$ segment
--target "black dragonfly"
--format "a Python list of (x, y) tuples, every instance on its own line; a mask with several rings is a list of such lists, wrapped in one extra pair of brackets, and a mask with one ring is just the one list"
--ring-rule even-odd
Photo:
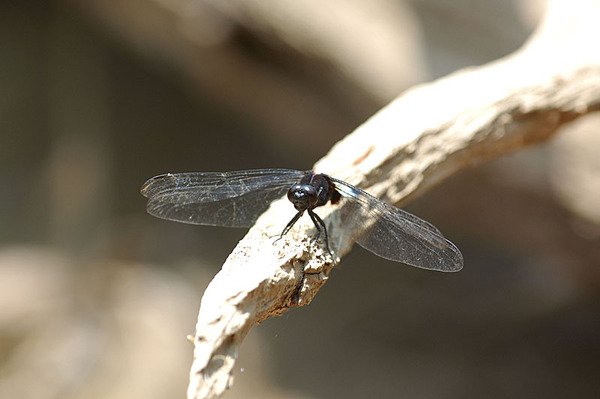
[(251, 227), (259, 216), (266, 210), (271, 202), (285, 194), (298, 212), (282, 231), (280, 237), (286, 234), (306, 211), (316, 227), (318, 239), (323, 233), (325, 244), (329, 250), (329, 243), (326, 224), (313, 210), (328, 203), (335, 205), (346, 200), (340, 216), (342, 224), (351, 231), (358, 231), (368, 227), (356, 240), (359, 245), (381, 257), (425, 269), (449, 272), (463, 269), (463, 257), (457, 247), (443, 236), (439, 230), (431, 224), (407, 212), (388, 204), (358, 188), (338, 179), (311, 171), (303, 171), (276, 168), (224, 172), (169, 173), (153, 177), (142, 186), (141, 193), (148, 198), (147, 211), (156, 217), (191, 224), (233, 227)]

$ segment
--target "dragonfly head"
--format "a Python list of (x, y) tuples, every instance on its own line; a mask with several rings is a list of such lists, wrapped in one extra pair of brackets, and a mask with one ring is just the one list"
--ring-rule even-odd
[(287, 196), (289, 200), (294, 206), (297, 211), (302, 211), (314, 208), (318, 201), (317, 191), (313, 186), (306, 184), (294, 184), (288, 191)]

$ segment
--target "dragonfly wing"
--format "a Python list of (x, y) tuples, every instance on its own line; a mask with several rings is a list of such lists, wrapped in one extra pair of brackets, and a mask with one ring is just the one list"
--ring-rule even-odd
[(200, 172), (165, 174), (151, 178), (142, 186), (141, 193), (148, 198), (147, 211), (154, 216), (169, 220), (192, 224), (234, 227), (250, 227), (267, 208), (272, 201), (282, 196), (290, 187), (304, 176), (305, 172), (286, 169), (259, 169), (231, 172)]
[(361, 229), (365, 224), (369, 227), (356, 240), (359, 245), (381, 257), (425, 269), (441, 271), (457, 271), (463, 268), (463, 257), (457, 247), (443, 236), (435, 226), (401, 209), (388, 204), (360, 189), (340, 180), (331, 178), (342, 197), (347, 199), (346, 209), (341, 213), (342, 223), (351, 228)]

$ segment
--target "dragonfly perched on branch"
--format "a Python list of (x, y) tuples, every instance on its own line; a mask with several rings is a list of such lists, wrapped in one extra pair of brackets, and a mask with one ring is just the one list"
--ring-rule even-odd
[(359, 245), (381, 257), (425, 269), (441, 271), (457, 271), (463, 268), (463, 257), (457, 247), (443, 236), (439, 230), (431, 224), (401, 209), (388, 204), (361, 189), (328, 175), (305, 171), (275, 168), (224, 172), (168, 173), (151, 178), (142, 186), (141, 193), (148, 198), (147, 211), (156, 217), (191, 224), (233, 227), (251, 227), (272, 201), (286, 194), (298, 212), (283, 230), (280, 237), (286, 234), (306, 211), (317, 229), (317, 238), (324, 237), (325, 245), (329, 251), (329, 237), (325, 223), (314, 210), (329, 203), (335, 206), (345, 201), (345, 210), (341, 213), (342, 227), (361, 230), (363, 225), (368, 227), (355, 239)]

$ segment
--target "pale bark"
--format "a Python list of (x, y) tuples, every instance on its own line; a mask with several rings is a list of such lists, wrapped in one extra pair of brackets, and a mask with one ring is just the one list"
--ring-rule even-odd
[[(513, 55), (481, 67), (464, 70), (434, 82), (414, 88), (400, 96), (340, 142), (314, 166), (316, 170), (349, 181), (392, 203), (401, 204), (459, 170), (548, 139), (565, 123), (600, 108), (600, 48), (596, 43), (600, 33), (600, 4), (585, 1), (557, 2), (552, 4), (544, 21), (530, 42)], [(291, 307), (308, 304), (327, 280), (336, 261), (307, 238), (310, 223), (299, 224), (282, 240), (273, 244), (273, 237), (279, 233), (293, 210), (289, 202), (282, 200), (274, 204), (239, 243), (208, 287), (202, 300), (194, 339), (194, 359), (190, 373), (189, 398), (207, 398), (219, 396), (232, 382), (232, 373), (239, 347), (250, 328), (268, 317), (281, 314)], [(359, 231), (349, 232), (332, 217), (327, 222), (336, 258), (349, 252)]]

